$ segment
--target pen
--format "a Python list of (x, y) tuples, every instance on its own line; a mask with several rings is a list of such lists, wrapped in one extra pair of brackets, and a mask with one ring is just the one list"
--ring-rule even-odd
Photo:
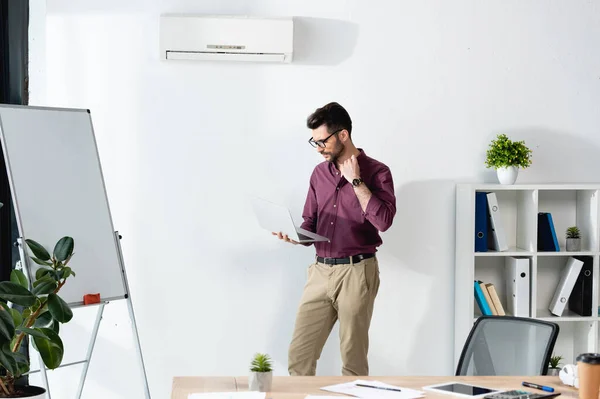
[(522, 385), (527, 387), (534, 388), (549, 392), (554, 392), (554, 388), (533, 383), (527, 382), (523, 382)]
[(375, 386), (362, 384), (356, 384), (356, 386), (370, 388), (386, 390), (393, 391), (401, 392), (401, 390), (396, 388), (392, 388)]

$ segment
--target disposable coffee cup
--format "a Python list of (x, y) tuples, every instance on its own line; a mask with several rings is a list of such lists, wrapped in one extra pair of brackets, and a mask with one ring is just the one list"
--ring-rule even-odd
[(576, 358), (579, 383), (579, 399), (599, 399), (600, 389), (600, 353), (585, 353), (580, 355)]

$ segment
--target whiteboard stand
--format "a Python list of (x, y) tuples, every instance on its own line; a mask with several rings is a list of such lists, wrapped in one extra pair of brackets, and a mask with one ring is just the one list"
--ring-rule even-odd
[[(32, 284), (38, 267), (28, 258), (25, 238), (31, 238), (40, 243), (51, 243), (66, 235), (74, 238), (77, 251), (75, 272), (77, 276), (60, 290), (61, 298), (72, 308), (83, 306), (83, 297), (91, 293), (101, 293), (100, 303), (86, 306), (100, 305), (85, 360), (61, 366), (84, 363), (78, 398), (82, 393), (104, 308), (107, 303), (118, 300), (127, 300), (137, 354), (144, 381), (146, 399), (150, 397), (139, 337), (120, 244), (120, 236), (114, 227), (111, 214), (91, 117), (90, 109), (78, 109), (0, 104), (0, 138), (10, 186), (20, 238), (18, 242), (21, 266)], [(40, 361), (40, 370), (49, 397), (50, 393), (44, 364)], [(65, 184), (61, 184), (60, 191), (56, 191), (57, 175)], [(40, 193), (55, 193), (40, 199)]]
[[(85, 359), (80, 361), (62, 364), (58, 368), (66, 367), (80, 364), (84, 364), (76, 397), (81, 398), (90, 363), (98, 333), (105, 305), (110, 302), (105, 300), (97, 304), (88, 305), (74, 304), (69, 306), (73, 308), (94, 306), (98, 305), (99, 309), (93, 327)], [(127, 301), (128, 309), (132, 325), (133, 335), (138, 360), (144, 383), (144, 391), (146, 399), (151, 399), (145, 366), (142, 353), (133, 306), (131, 299), (131, 295), (127, 294), (125, 300)], [(40, 370), (31, 371), (25, 374), (32, 374), (40, 371), (42, 380), (48, 399), (52, 399), (45, 365), (41, 356), (38, 351), (38, 357), (40, 366)], [(122, 254), (121, 250), (120, 239), (123, 237), (116, 230), (115, 237), (117, 243), (119, 259), (122, 269), (123, 280), (128, 293), (129, 287)], [(24, 261), (26, 258), (23, 244), (24, 240), (20, 237), (17, 241), (21, 258), (20, 265), (28, 265), (29, 261)], [(31, 271), (30, 267), (25, 267), (26, 275), (29, 281), (30, 289), (32, 284)]]

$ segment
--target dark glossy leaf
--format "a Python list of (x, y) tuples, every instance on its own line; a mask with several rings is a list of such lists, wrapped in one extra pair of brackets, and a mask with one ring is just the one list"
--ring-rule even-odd
[(33, 286), (34, 288), (44, 283), (54, 282), (56, 281), (53, 277), (49, 275), (46, 275), (39, 279), (36, 279), (36, 281), (34, 281)]
[(59, 334), (60, 330), (60, 323), (58, 321), (54, 320), (51, 327), (50, 328), (58, 334)]
[(56, 369), (62, 361), (64, 350), (63, 344), (58, 334), (51, 329), (43, 328), (41, 330), (49, 339), (44, 339), (33, 336), (33, 339), (45, 365), (50, 369)]
[(41, 331), (41, 329), (21, 328), (20, 327), (17, 331), (26, 333), (27, 334), (33, 337), (35, 337), (45, 339), (49, 339), (49, 337)]
[(70, 267), (65, 267), (60, 271), (58, 272), (59, 278), (62, 279), (64, 278), (65, 279), (72, 275), (75, 276), (75, 274)]
[(35, 257), (31, 257), (32, 260), (36, 263), (43, 266), (52, 266), (52, 263), (48, 261), (43, 261)]
[(55, 320), (63, 323), (67, 323), (72, 319), (73, 315), (72, 311), (67, 303), (61, 298), (56, 294), (50, 294), (48, 297), (48, 307), (50, 312)]
[(33, 326), (34, 327), (41, 327), (39, 328), (46, 327), (51, 327), (53, 320), (51, 313), (48, 311), (43, 313), (36, 319), (36, 320)]
[(14, 375), (18, 373), (18, 367), (17, 362), (14, 356), (14, 354), (10, 349), (10, 344), (6, 341), (2, 346), (0, 353), (0, 364), (5, 368), (12, 374)]
[(26, 242), (33, 253), (38, 260), (46, 261), (50, 260), (50, 255), (46, 249), (41, 245), (35, 241), (30, 239), (25, 239)]
[(36, 280), (39, 280), (44, 278), (48, 276), (54, 279), (55, 273), (56, 272), (52, 269), (44, 267), (40, 268), (36, 271)]
[(49, 281), (44, 281), (44, 282), (33, 289), (33, 294), (39, 296), (43, 295), (47, 295), (55, 291), (58, 286), (57, 282), (54, 280), (47, 280)]
[(0, 297), (7, 301), (9, 301), (18, 305), (26, 307), (32, 306), (36, 302), (36, 297), (28, 290), (20, 285), (10, 282), (4, 281), (0, 283)]
[(13, 308), (8, 308), (8, 310), (11, 314), (15, 327), (17, 327), (21, 325), (23, 321), (23, 318), (20, 312), (17, 310)]
[(15, 333), (15, 327), (13, 318), (11, 314), (7, 309), (3, 307), (0, 311), (0, 341), (6, 341), (10, 342), (13, 338)]
[(16, 284), (18, 284), (27, 289), (29, 288), (29, 285), (28, 280), (24, 273), (21, 270), (15, 269), (11, 272), (10, 281)]
[(67, 236), (61, 238), (57, 243), (54, 249), (54, 255), (57, 260), (61, 262), (65, 261), (69, 257), (70, 257), (73, 251), (74, 247), (74, 242), (72, 237)]

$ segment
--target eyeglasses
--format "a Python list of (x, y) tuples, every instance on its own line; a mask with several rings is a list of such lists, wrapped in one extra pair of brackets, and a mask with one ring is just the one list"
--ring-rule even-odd
[(334, 135), (345, 129), (342, 128), (334, 132), (327, 137), (325, 139), (316, 141), (312, 138), (311, 138), (308, 140), (309, 144), (315, 148), (319, 147), (324, 148), (326, 147), (326, 141)]

